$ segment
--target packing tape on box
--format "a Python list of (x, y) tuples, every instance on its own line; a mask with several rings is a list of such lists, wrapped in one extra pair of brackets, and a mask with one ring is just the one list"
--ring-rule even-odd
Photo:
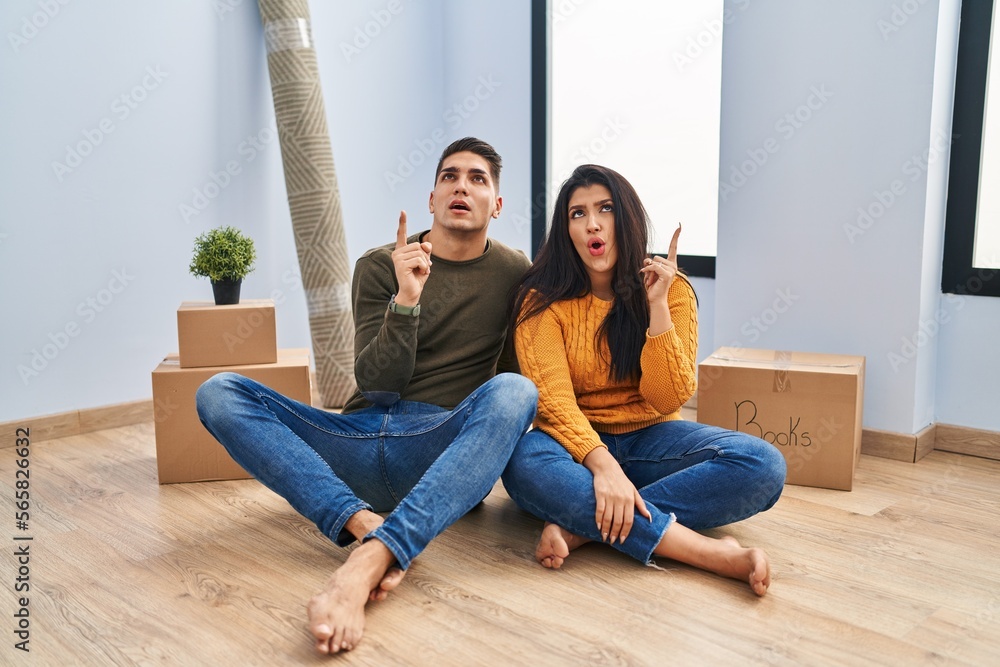
[[(793, 365), (798, 366), (820, 368), (855, 368), (859, 366), (858, 362), (836, 363), (814, 362), (808, 362), (800, 360), (796, 360)], [(760, 359), (751, 359), (725, 355), (715, 354), (711, 354), (705, 361), (712, 359), (726, 362), (745, 363), (763, 363)], [(792, 353), (784, 353), (789, 355)]]
[[(855, 362), (838, 363), (820, 362), (793, 361), (793, 351), (775, 351), (773, 359), (774, 372), (772, 386), (772, 392), (777, 393), (786, 393), (792, 391), (790, 372), (793, 365), (800, 367), (825, 368), (855, 368), (859, 364)], [(765, 361), (760, 359), (751, 359), (719, 354), (712, 354), (708, 359), (738, 363), (759, 363)]]
[(791, 383), (788, 374), (791, 365), (792, 355), (791, 351), (776, 351), (774, 355), (775, 367), (772, 392), (777, 393), (791, 392)]

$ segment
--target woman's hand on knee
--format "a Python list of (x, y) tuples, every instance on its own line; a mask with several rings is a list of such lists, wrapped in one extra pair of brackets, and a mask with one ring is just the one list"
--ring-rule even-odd
[(595, 521), (602, 540), (611, 544), (617, 541), (624, 542), (632, 529), (636, 510), (647, 519), (651, 518), (643, 500), (635, 487), (625, 474), (618, 463), (606, 448), (601, 447), (592, 451), (584, 460), (584, 464), (594, 474), (594, 487), (596, 504)]

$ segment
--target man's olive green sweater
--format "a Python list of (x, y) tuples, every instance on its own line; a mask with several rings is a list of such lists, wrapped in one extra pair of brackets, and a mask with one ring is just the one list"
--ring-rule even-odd
[[(358, 389), (344, 407), (345, 413), (373, 405), (370, 398), (382, 403), (390, 401), (397, 395), (400, 399), (428, 403), (451, 409), (498, 372), (518, 371), (512, 344), (506, 337), (508, 294), (530, 265), (525, 255), (494, 240), (488, 240), (484, 254), (470, 261), (454, 262), (432, 255), (433, 264), (419, 301), (421, 313), (416, 317), (389, 312), (388, 304), (398, 287), (391, 256), (395, 243), (369, 250), (356, 263), (352, 289), (355, 326), (355, 373)], [(410, 243), (420, 241), (425, 232), (408, 238)]]

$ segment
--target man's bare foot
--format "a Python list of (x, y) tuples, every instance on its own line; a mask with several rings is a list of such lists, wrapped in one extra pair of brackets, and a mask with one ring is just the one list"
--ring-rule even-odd
[(559, 569), (571, 551), (591, 540), (575, 535), (555, 524), (547, 522), (544, 526), (542, 533), (536, 548), (535, 556), (537, 561), (546, 568)]
[(702, 535), (674, 522), (668, 529), (654, 553), (664, 556), (728, 577), (747, 582), (755, 594), (759, 596), (765, 595), (771, 582), (768, 557), (762, 549), (743, 547), (733, 536), (727, 536), (717, 539)]
[[(381, 525), (385, 521), (381, 516), (368, 510), (361, 510), (350, 517), (343, 527), (360, 542), (372, 531)], [(397, 567), (391, 567), (385, 574), (378, 586), (374, 587), (369, 594), (369, 600), (374, 601), (385, 600), (389, 592), (398, 586), (405, 575), (404, 571)]]
[(402, 570), (398, 576), (388, 572), (395, 558), (380, 540), (371, 539), (354, 550), (342, 567), (332, 575), (324, 590), (314, 596), (308, 603), (309, 629), (316, 639), (316, 649), (324, 654), (353, 649), (361, 639), (364, 628), (364, 607), (373, 591), (389, 578), (390, 590), (402, 580)]
[(369, 600), (374, 601), (381, 601), (387, 598), (388, 592), (396, 588), (402, 581), (406, 572), (398, 567), (390, 567), (385, 574), (379, 583), (370, 593)]

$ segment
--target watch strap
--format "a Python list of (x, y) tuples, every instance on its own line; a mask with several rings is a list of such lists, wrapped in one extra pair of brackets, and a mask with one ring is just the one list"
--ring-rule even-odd
[(396, 295), (393, 294), (389, 303), (389, 310), (394, 313), (407, 316), (416, 317), (420, 314), (420, 305), (419, 303), (413, 306), (404, 306), (397, 303), (395, 299)]

